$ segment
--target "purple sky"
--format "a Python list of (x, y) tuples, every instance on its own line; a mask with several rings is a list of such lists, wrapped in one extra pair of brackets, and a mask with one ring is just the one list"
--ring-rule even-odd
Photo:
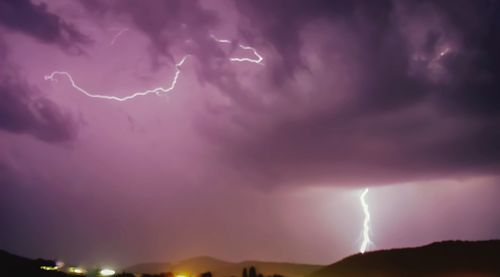
[[(252, 259), (329, 264), (360, 249), (363, 214), (358, 198), (365, 187), (371, 188), (367, 198), (372, 214), (372, 249), (412, 246), (439, 240), (456, 239), (480, 240), (500, 237), (499, 171), (500, 157), (500, 1), (487, 0), (412, 1), (284, 0), (260, 1), (247, 0), (81, 1), (4, 0), (0, 4), (0, 248), (30, 257), (58, 258), (75, 263), (123, 265), (145, 261), (171, 261), (198, 255), (209, 255), (234, 261)], [(121, 97), (140, 91), (169, 86), (176, 72), (175, 64), (187, 55), (174, 89), (164, 94), (140, 96), (123, 102), (89, 97), (76, 90), (63, 75), (52, 81), (43, 78), (54, 71), (68, 71), (78, 85), (90, 93)], [(234, 57), (256, 59), (251, 50), (237, 45), (253, 46), (264, 59), (262, 64), (230, 60)], [(215, 42), (212, 35), (233, 43)]]

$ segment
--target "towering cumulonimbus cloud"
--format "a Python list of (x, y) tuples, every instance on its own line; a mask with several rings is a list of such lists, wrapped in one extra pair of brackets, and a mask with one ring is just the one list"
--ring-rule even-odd
[[(150, 39), (153, 60), (170, 57), (173, 66), (179, 53), (193, 55), (196, 78), (202, 84), (211, 84), (227, 98), (230, 105), (207, 102), (206, 109), (194, 110), (198, 132), (220, 149), (217, 155), (230, 164), (222, 175), (265, 186), (289, 183), (361, 183), (367, 180), (377, 184), (452, 174), (490, 174), (497, 169), (500, 156), (498, 144), (499, 133), (498, 68), (498, 21), (499, 5), (497, 1), (384, 1), (376, 3), (369, 1), (310, 1), (306, 6), (300, 1), (235, 1), (234, 6), (239, 16), (236, 43), (245, 42), (266, 55), (266, 65), (254, 75), (241, 77), (236, 68), (224, 65), (231, 60), (221, 44), (213, 38), (213, 30), (219, 26), (222, 16), (213, 9), (207, 9), (198, 1), (170, 1), (155, 1), (145, 5), (132, 1), (103, 2), (99, 1), (82, 1), (81, 5), (95, 17), (106, 15), (126, 16), (133, 25), (128, 27), (142, 32)], [(49, 11), (45, 5), (22, 1), (18, 3), (3, 3), (4, 8), (30, 20), (13, 20), (12, 16), (4, 11), (0, 17), (3, 28), (23, 32), (41, 41), (67, 47), (81, 47), (91, 41), (73, 26)], [(33, 26), (45, 26), (42, 32)]]
[[(255, 89), (263, 93), (252, 95), (254, 105), (236, 105), (228, 110), (234, 120), (213, 125), (201, 124), (204, 133), (215, 141), (223, 141), (221, 152), (239, 169), (244, 168), (252, 183), (271, 185), (290, 183), (383, 183), (467, 174), (495, 174), (500, 161), (499, 141), (500, 87), (498, 67), (500, 63), (498, 21), (500, 6), (499, 1), (383, 1), (375, 3), (371, 1), (310, 1), (306, 6), (300, 1), (241, 1), (235, 1), (242, 18), (240, 25), (241, 36), (249, 41), (267, 41), (270, 54), (266, 62), (269, 74), (258, 82)], [(213, 120), (204, 116), (203, 122)]]

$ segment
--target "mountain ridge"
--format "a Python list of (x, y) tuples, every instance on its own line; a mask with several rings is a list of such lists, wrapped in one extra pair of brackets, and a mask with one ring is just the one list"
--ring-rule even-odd
[(265, 261), (247, 260), (239, 262), (231, 262), (208, 256), (199, 256), (186, 259), (173, 263), (166, 262), (152, 263), (141, 263), (123, 269), (127, 272), (157, 274), (163, 272), (190, 273), (196, 275), (208, 271), (212, 272), (214, 276), (240, 276), (244, 267), (255, 266), (258, 272), (267, 275), (279, 274), (289, 277), (301, 277), (317, 270), (325, 265), (320, 265), (296, 263), (284, 262), (271, 262)]
[(434, 242), (423, 246), (406, 248), (399, 248), (360, 253), (344, 258), (339, 261), (324, 267), (305, 277), (324, 277), (347, 276), (356, 277), (385, 276), (389, 277), (404, 276), (480, 276), (485, 277), (500, 276), (500, 261), (497, 257), (500, 252), (500, 240), (472, 241), (463, 241), (456, 240), (448, 241)]

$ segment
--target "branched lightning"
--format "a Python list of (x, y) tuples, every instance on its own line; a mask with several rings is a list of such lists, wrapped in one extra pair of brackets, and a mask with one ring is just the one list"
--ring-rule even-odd
[[(55, 71), (48, 75), (44, 76), (44, 80), (57, 81), (59, 76), (65, 76), (69, 81), (72, 87), (83, 94), (89, 97), (109, 100), (122, 101), (126, 101), (139, 96), (143, 96), (151, 94), (155, 94), (160, 95), (169, 92), (174, 89), (181, 72), (180, 68), (184, 63), (189, 55), (185, 55), (175, 66), (176, 70), (170, 86), (166, 87), (159, 87), (152, 89), (132, 93), (123, 97), (111, 96), (90, 92), (79, 86), (74, 80), (70, 73), (65, 71)], [(257, 59), (248, 58), (232, 57), (228, 59), (233, 62), (248, 62), (263, 65), (263, 57), (259, 54), (255, 48), (239, 44), (238, 47), (244, 50), (251, 50)], [(113, 37), (108, 47), (114, 44), (119, 36), (129, 29), (123, 28), (118, 31)], [(230, 40), (216, 38), (215, 36), (211, 35), (211, 38), (220, 43), (232, 44)]]
[(114, 45), (114, 44), (118, 38), (120, 36), (124, 33), (130, 29), (124, 28), (123, 29), (119, 29), (118, 31), (113, 37), (108, 46), (110, 46)]
[[(259, 54), (255, 48), (248, 46), (243, 45), (238, 43), (238, 47), (244, 50), (248, 50), (252, 51), (256, 59), (246, 58), (247, 57), (242, 58), (238, 57), (233, 57), (229, 58), (230, 61), (235, 62), (249, 62), (263, 65), (263, 57)], [(220, 39), (214, 36), (215, 35), (210, 35), (212, 39), (220, 43), (232, 44), (232, 41), (225, 39)]]
[(364, 216), (365, 216), (363, 223), (363, 240), (360, 249), (360, 253), (364, 253), (371, 242), (369, 235), (370, 231), (370, 218), (369, 207), (367, 203), (366, 202), (365, 197), (368, 192), (368, 188), (366, 188), (362, 193), (360, 197), (361, 204), (363, 209)]
[(136, 92), (126, 96), (121, 97), (104, 95), (90, 92), (78, 86), (70, 74), (70, 73), (63, 71), (55, 71), (48, 75), (43, 78), (46, 80), (56, 81), (58, 75), (64, 76), (68, 79), (71, 84), (73, 88), (89, 97), (96, 98), (111, 100), (120, 101), (126, 101), (134, 98), (140, 96), (144, 96), (150, 94), (155, 94), (159, 95), (163, 93), (166, 93), (174, 89), (177, 83), (181, 70), (180, 68), (184, 63), (188, 57), (186, 54), (176, 65), (176, 70), (170, 86), (166, 87), (159, 87), (151, 89), (144, 91)]

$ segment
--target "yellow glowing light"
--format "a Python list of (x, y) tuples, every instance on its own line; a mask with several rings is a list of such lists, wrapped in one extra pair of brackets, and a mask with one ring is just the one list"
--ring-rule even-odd
[(84, 268), (76, 267), (69, 267), (68, 270), (69, 273), (81, 275), (79, 274), (86, 274), (86, 270)]
[(186, 274), (176, 274), (175, 277), (190, 277)]
[(115, 271), (111, 269), (106, 269), (108, 268), (100, 270), (99, 274), (102, 276), (111, 276), (115, 274)]
[(58, 267), (56, 266), (40, 266), (40, 269), (49, 271), (58, 270)]

